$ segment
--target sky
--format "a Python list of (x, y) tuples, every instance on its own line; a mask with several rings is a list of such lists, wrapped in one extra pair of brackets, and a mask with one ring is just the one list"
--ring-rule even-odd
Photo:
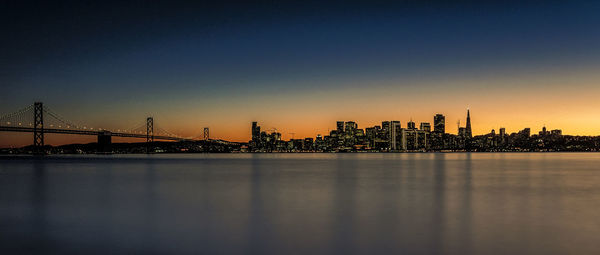
[[(566, 135), (600, 135), (600, 17), (600, 1), (419, 1), (359, 2), (349, 1), (243, 2), (225, 1), (186, 3), (170, 1), (45, 1), (1, 1), (0, 6), (0, 115), (14, 112), (38, 100), (70, 121), (98, 127), (118, 129), (134, 126), (153, 115), (157, 126), (183, 136), (200, 135), (204, 127), (210, 127), (211, 137), (234, 141), (249, 141), (251, 121), (258, 121), (262, 128), (281, 132), (284, 139), (315, 136), (333, 130), (337, 120), (354, 120), (362, 128), (379, 124), (385, 120), (399, 120), (404, 128), (407, 121), (432, 122), (436, 112), (446, 115), (446, 132), (457, 133), (457, 121), (465, 124), (466, 110), (470, 109), (474, 135), (485, 134), (504, 126), (509, 133), (529, 127), (536, 132), (546, 125), (548, 129), (562, 129)], [(0, 134), (0, 145), (18, 146), (31, 143), (31, 134), (4, 133)], [(95, 137), (47, 135), (47, 144), (93, 141)]]

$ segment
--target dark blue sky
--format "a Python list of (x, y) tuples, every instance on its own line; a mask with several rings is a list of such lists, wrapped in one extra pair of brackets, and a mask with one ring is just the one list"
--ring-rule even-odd
[[(439, 86), (458, 93), (488, 88), (487, 82), (460, 85), (463, 81), (475, 79), (481, 81), (526, 76), (538, 77), (567, 70), (592, 74), (600, 63), (600, 4), (596, 1), (446, 1), (335, 2), (305, 1), (280, 3), (276, 1), (260, 2), (181, 3), (149, 1), (85, 3), (81, 1), (40, 3), (23, 1), (4, 1), (1, 7), (2, 34), (0, 58), (1, 107), (3, 113), (41, 99), (61, 111), (72, 111), (75, 105), (81, 112), (72, 113), (76, 119), (89, 112), (108, 117), (108, 112), (127, 107), (126, 116), (173, 110), (181, 111), (194, 106), (207, 112), (238, 106), (240, 102), (258, 106), (246, 118), (260, 117), (260, 102), (253, 102), (253, 98), (290, 97), (316, 90), (331, 92), (349, 90), (359, 93), (375, 88), (393, 92), (405, 89), (434, 89)], [(530, 88), (541, 89), (545, 86), (539, 82), (530, 84)], [(506, 83), (507, 90), (520, 86)]]

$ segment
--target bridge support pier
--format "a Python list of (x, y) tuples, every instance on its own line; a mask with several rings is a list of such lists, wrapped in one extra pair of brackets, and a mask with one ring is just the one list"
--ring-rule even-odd
[(110, 131), (104, 131), (98, 134), (97, 153), (100, 154), (111, 154), (112, 152), (112, 136)]

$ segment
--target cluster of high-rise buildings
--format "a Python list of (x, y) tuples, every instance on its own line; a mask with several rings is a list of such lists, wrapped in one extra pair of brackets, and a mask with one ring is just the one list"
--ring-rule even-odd
[[(507, 134), (505, 128), (500, 128), (498, 134), (493, 129), (489, 134), (474, 136), (472, 132), (470, 111), (467, 109), (466, 126), (458, 128), (458, 134), (450, 134), (446, 132), (446, 123), (445, 116), (441, 114), (433, 115), (433, 125), (429, 122), (422, 122), (418, 125), (410, 119), (404, 127), (398, 120), (384, 121), (379, 125), (362, 129), (353, 121), (337, 121), (335, 129), (330, 131), (326, 136), (318, 135), (314, 138), (294, 139), (287, 141), (282, 140), (280, 132), (263, 132), (257, 122), (252, 122), (252, 139), (248, 145), (248, 150), (254, 152), (299, 152), (303, 151), (328, 152), (370, 151), (385, 152), (392, 152), (441, 151), (564, 151), (573, 150), (574, 146), (581, 143), (582, 137), (563, 136), (561, 130), (555, 130), (547, 131), (545, 127), (537, 135), (532, 135), (529, 127), (515, 133)], [(588, 144), (583, 147), (597, 148), (597, 138), (593, 144)], [(575, 150), (586, 150), (582, 147)]]

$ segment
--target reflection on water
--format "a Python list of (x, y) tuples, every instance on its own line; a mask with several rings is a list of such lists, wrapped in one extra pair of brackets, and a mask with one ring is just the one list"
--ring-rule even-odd
[(424, 153), (420, 154), (258, 154), (49, 157), (44, 159), (0, 157), (0, 246), (3, 254), (76, 253), (113, 254), (117, 253), (260, 254), (385, 254), (402, 252), (409, 254), (600, 254), (597, 238), (600, 233), (600, 168), (600, 153), (507, 153), (503, 154), (467, 153)]

